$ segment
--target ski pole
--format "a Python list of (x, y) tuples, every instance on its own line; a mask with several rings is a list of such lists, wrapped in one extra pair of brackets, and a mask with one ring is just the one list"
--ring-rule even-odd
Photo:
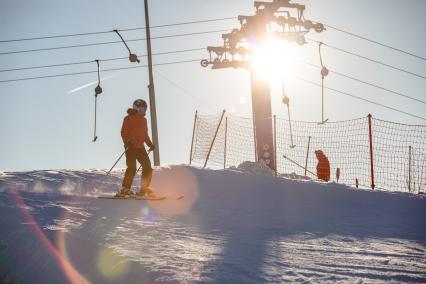
[[(137, 170), (136, 173), (137, 174), (138, 173), (142, 166), (142, 163)], [(148, 150), (147, 152), (148, 156), (151, 151), (152, 153), (152, 150)]]
[(125, 148), (124, 152), (122, 153), (110, 169), (107, 173), (108, 176), (112, 170), (120, 160), (126, 152), (128, 149), (129, 148)]
[[(298, 163), (288, 157), (284, 155), (283, 156), (283, 157), (291, 162), (296, 165), (304, 169), (306, 168), (304, 167)], [(306, 169), (307, 172), (313, 175), (318, 178), (318, 176), (314, 173), (311, 171)]]

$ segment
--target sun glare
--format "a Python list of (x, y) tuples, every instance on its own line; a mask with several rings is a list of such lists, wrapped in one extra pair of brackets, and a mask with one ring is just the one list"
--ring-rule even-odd
[(270, 81), (286, 80), (291, 80), (296, 77), (298, 70), (298, 61), (300, 56), (297, 44), (291, 44), (286, 41), (271, 39), (260, 45), (253, 48), (252, 59), (252, 66), (257, 75)]

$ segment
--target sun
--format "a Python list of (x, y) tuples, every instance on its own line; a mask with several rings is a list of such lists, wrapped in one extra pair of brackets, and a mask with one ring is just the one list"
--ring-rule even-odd
[(253, 69), (257, 76), (270, 81), (292, 80), (297, 76), (298, 70), (298, 64), (300, 57), (298, 46), (283, 40), (269, 39), (262, 44), (252, 47), (251, 63)]

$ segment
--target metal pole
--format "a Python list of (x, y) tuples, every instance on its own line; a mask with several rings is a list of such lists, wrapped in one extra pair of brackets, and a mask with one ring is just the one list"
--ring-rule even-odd
[(197, 119), (198, 113), (198, 111), (195, 112), (195, 113), (193, 129), (192, 136), (191, 144), (190, 153), (189, 165), (191, 165), (192, 159), (192, 155), (194, 139), (195, 132)]
[(309, 156), (310, 142), (311, 136), (309, 136), (308, 139), (307, 154), (306, 152), (305, 168), (304, 174), (306, 177), (307, 173), (308, 158)]
[(324, 78), (328, 75), (329, 71), (328, 70), (324, 65), (322, 60), (321, 47), (323, 43), (321, 42), (319, 42), (319, 54), (321, 66), (322, 68), (320, 73), (321, 75), (322, 80), (321, 87), (322, 88), (321, 93), (322, 97), (321, 102), (322, 106), (321, 107), (321, 123), (319, 124), (324, 124), (329, 119), (324, 120)]
[(322, 117), (321, 122), (324, 123), (324, 77), (322, 77), (322, 94), (321, 92), (322, 96)]
[(291, 143), (290, 147), (293, 148), (294, 148), (295, 144), (294, 146), (292, 132), (291, 120), (290, 113), (289, 104), (287, 105), (288, 109), (288, 113), (289, 123), (289, 127), (290, 133)]
[(369, 135), (369, 139), (370, 157), (370, 162), (371, 180), (371, 187), (374, 192), (375, 185), (374, 180), (374, 172), (373, 155), (373, 151), (372, 132), (372, 116), (370, 113), (368, 116)]
[(275, 172), (275, 176), (277, 176), (277, 158), (276, 151), (277, 153), (276, 146), (276, 115), (273, 115), (274, 122), (273, 120), (274, 128), (274, 160), (275, 166), (274, 164)]
[(95, 60), (97, 64), (97, 70), (98, 84), (96, 88), (95, 89), (95, 102), (94, 127), (94, 137), (92, 141), (92, 142), (96, 142), (97, 138), (96, 132), (97, 122), (97, 96), (102, 93), (102, 89), (100, 86), (100, 67), (99, 60)]
[[(301, 168), (303, 168), (303, 166), (298, 163), (290, 158), (284, 155), (283, 156), (283, 157), (291, 162), (296, 165), (300, 167)], [(317, 174), (316, 174), (311, 171), (307, 170), (307, 172), (313, 175), (318, 178)]]
[(157, 119), (156, 111), (155, 94), (154, 83), (153, 79), (152, 62), (151, 41), (149, 19), (148, 0), (144, 0), (145, 16), (145, 25), (147, 45), (148, 63), (149, 79), (149, 83), (148, 87), (149, 91), (149, 97), (151, 113), (151, 120), (152, 136), (153, 142), (156, 146), (154, 153), (154, 166), (160, 166), (160, 160), (159, 151), (160, 147), (158, 138)]
[(226, 152), (227, 148), (227, 135), (228, 121), (228, 117), (226, 117), (225, 120), (225, 133), (224, 150), (224, 170), (226, 167), (226, 158), (227, 150)]
[(122, 153), (110, 169), (107, 173), (108, 176), (112, 170), (120, 160), (126, 152), (128, 149), (129, 148), (125, 148), (124, 152)]
[(263, 160), (271, 170), (275, 170), (274, 167), (275, 164), (273, 150), (273, 119), (271, 105), (270, 85), (268, 81), (264, 78), (259, 77), (253, 70), (251, 74), (252, 107), (254, 123), (254, 128), (256, 151), (256, 161)]
[(208, 152), (204, 166), (204, 168), (206, 167), (208, 160), (216, 138), (218, 132), (222, 121), (225, 113), (225, 110), (223, 110), (219, 123), (216, 130), (211, 144)]
[(255, 150), (254, 148), (255, 156), (255, 162), (259, 161), (258, 160), (257, 155), (257, 144), (256, 131), (255, 118), (255, 114), (253, 106), (252, 108), (252, 116), (253, 132), (254, 146)]
[(408, 183), (408, 189), (410, 193), (411, 191), (411, 152), (412, 148), (413, 147), (409, 146), (409, 161), (408, 180), (409, 178)]
[(96, 132), (97, 122), (97, 93), (95, 96), (95, 103), (94, 118), (94, 137), (92, 141), (92, 142), (96, 142), (97, 138)]

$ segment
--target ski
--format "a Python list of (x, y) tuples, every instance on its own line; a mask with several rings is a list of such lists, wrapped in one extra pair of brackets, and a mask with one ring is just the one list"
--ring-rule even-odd
[(97, 198), (104, 199), (108, 199), (127, 200), (142, 200), (153, 201), (170, 200), (180, 200), (184, 198), (184, 196), (173, 197), (167, 196), (158, 196), (148, 197), (142, 196), (132, 195), (130, 196), (100, 196)]

